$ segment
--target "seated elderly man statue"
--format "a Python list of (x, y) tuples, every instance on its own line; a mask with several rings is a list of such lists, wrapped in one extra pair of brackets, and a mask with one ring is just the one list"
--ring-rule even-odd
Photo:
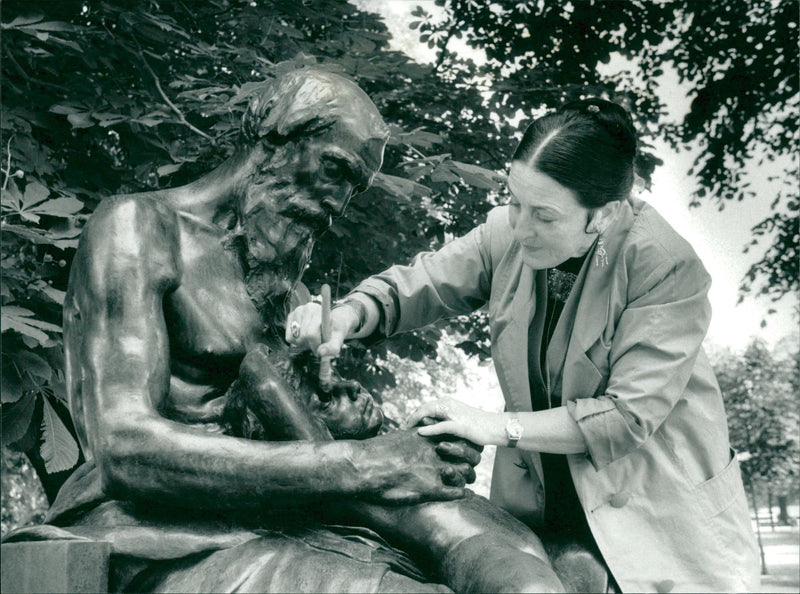
[(275, 81), (253, 98), (242, 123), (242, 147), (213, 172), (181, 188), (104, 199), (86, 226), (73, 263), (64, 309), (66, 371), (71, 411), (87, 461), (64, 484), (42, 527), (28, 531), (29, 538), (91, 538), (112, 542), (110, 588), (140, 591), (440, 591), (448, 588), (427, 582), (408, 557), (365, 528), (331, 526), (326, 508), (351, 499), (398, 506), (463, 497), (465, 481), (473, 480), (479, 453), (463, 443), (435, 443), (410, 432), (396, 432), (364, 440), (316, 441), (256, 441), (225, 434), (221, 421), (225, 397), (247, 352), (281, 334), (286, 310), (308, 260), (314, 240), (343, 212), (351, 195), (369, 186), (381, 164), (388, 131), (373, 103), (356, 85), (336, 75), (312, 69), (293, 72)]

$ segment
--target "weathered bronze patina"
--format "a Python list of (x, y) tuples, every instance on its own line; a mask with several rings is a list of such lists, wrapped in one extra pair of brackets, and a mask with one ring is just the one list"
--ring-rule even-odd
[[(226, 434), (221, 418), (226, 394), (247, 352), (282, 335), (281, 325), (315, 241), (344, 210), (351, 195), (368, 186), (381, 165), (388, 130), (370, 99), (355, 85), (339, 76), (313, 69), (286, 74), (254, 96), (242, 124), (242, 147), (215, 171), (186, 186), (155, 192), (112, 197), (101, 203), (84, 230), (74, 261), (64, 308), (66, 370), (71, 411), (87, 461), (64, 485), (43, 526), (27, 532), (31, 538), (90, 538), (112, 542), (111, 589), (174, 591), (437, 591), (408, 559), (369, 530), (322, 525), (333, 502), (355, 500), (402, 505), (461, 497), (480, 455), (463, 444), (436, 444), (410, 432), (398, 432), (359, 441), (255, 441)], [(261, 376), (261, 381), (285, 389), (283, 376)]]
[[(361, 523), (375, 529), (393, 544), (412, 554), (414, 560), (432, 576), (459, 592), (560, 592), (564, 589), (548, 560), (542, 543), (528, 527), (482, 497), (470, 493), (465, 499), (432, 502), (405, 506), (382, 506), (356, 501), (342, 502), (336, 511), (345, 521)], [(296, 363), (281, 345), (271, 348), (259, 345), (244, 358), (238, 379), (230, 388), (225, 417), (236, 434), (275, 439), (311, 439), (324, 440), (347, 438), (362, 439), (372, 437), (382, 429), (383, 415), (370, 394), (356, 382), (345, 381), (335, 376), (332, 389), (321, 391), (317, 374)], [(276, 383), (271, 379), (281, 375), (287, 379), (286, 383)]]

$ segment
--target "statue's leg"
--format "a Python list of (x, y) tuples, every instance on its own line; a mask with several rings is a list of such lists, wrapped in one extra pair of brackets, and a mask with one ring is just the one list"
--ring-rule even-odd
[(162, 592), (255, 592), (273, 593), (294, 592), (451, 592), (448, 588), (433, 584), (425, 584), (393, 572), (386, 563), (363, 560), (332, 551), (319, 549), (296, 538), (275, 533), (256, 538), (237, 546), (198, 557), (155, 564), (127, 586), (127, 590)]
[(442, 571), (448, 582), (456, 591), (465, 593), (494, 592), (540, 593), (549, 592), (565, 592), (564, 588), (547, 561), (521, 549), (517, 543), (513, 543), (496, 534), (488, 533), (470, 537), (454, 546), (447, 554), (442, 562)]
[(553, 568), (565, 587), (567, 592), (578, 592), (604, 594), (617, 591), (612, 578), (597, 548), (583, 539), (577, 537), (572, 539), (557, 538), (545, 540), (546, 548), (552, 562)]

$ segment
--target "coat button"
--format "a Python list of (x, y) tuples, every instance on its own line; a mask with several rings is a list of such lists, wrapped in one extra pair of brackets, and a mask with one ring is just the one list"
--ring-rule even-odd
[(656, 585), (656, 591), (660, 593), (667, 593), (672, 591), (675, 586), (674, 580), (668, 579), (660, 581)]
[(621, 508), (627, 504), (631, 496), (629, 492), (625, 491), (620, 491), (612, 496), (609, 501), (611, 506), (617, 508)]

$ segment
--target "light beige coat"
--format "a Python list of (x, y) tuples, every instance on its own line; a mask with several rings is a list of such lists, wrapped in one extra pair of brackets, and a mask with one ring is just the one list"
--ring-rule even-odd
[[(718, 385), (701, 347), (710, 320), (709, 277), (693, 250), (653, 209), (638, 200), (626, 201), (603, 236), (609, 264), (601, 268), (590, 253), (560, 318), (547, 352), (547, 379), (552, 394), (559, 395), (586, 439), (587, 453), (568, 457), (570, 470), (590, 528), (608, 566), (623, 591), (752, 591), (758, 587), (759, 561), (738, 464), (730, 448), (725, 413)], [(535, 271), (522, 263), (519, 244), (513, 240), (506, 206), (492, 210), (485, 223), (434, 253), (420, 254), (410, 266), (395, 266), (357, 287), (382, 303), (386, 335), (410, 330), (438, 319), (471, 311), (488, 303), (494, 362), (509, 411), (531, 411), (528, 365), (528, 330), (537, 308), (546, 308), (546, 271)], [(499, 447), (492, 482), (492, 500), (535, 528), (541, 520), (545, 494), (539, 457), (536, 453)]]

